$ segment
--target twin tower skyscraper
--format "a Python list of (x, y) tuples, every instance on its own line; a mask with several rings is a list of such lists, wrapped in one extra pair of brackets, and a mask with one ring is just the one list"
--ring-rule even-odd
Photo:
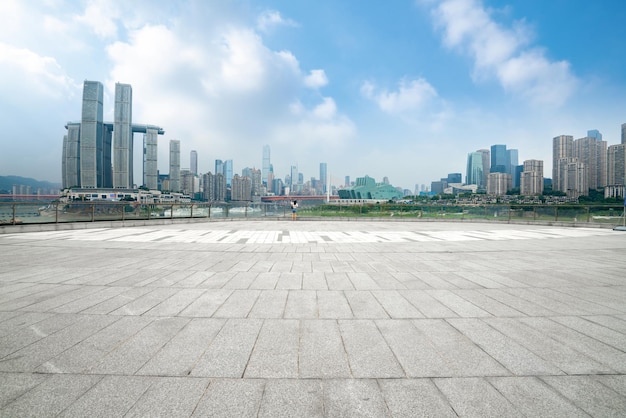
[(135, 133), (143, 133), (143, 185), (151, 189), (157, 189), (158, 183), (157, 154), (157, 137), (164, 134), (163, 128), (152, 125), (140, 125), (132, 123), (132, 88), (130, 84), (115, 83), (115, 94), (114, 122), (103, 121), (103, 83), (85, 80), (83, 89), (81, 122), (70, 122), (66, 124), (67, 133), (63, 139), (62, 172), (63, 188), (79, 187), (84, 188), (113, 188), (128, 189), (134, 187), (133, 170), (133, 138)]

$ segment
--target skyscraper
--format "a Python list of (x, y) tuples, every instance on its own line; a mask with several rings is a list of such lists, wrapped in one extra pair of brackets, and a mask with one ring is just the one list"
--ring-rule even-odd
[(626, 144), (626, 123), (623, 123), (621, 126), (621, 144)]
[(132, 120), (132, 87), (128, 84), (116, 83), (115, 88), (114, 124), (113, 131), (113, 187), (118, 188), (131, 188), (134, 182), (133, 175), (133, 143)]
[(290, 173), (290, 180), (291, 178), (290, 186), (292, 186), (292, 191), (294, 190), (294, 186), (298, 184), (298, 177), (299, 179), (298, 172), (298, 167), (296, 166), (291, 166)]
[(491, 162), (490, 154), (490, 150), (486, 149), (480, 149), (476, 151), (480, 153), (481, 153), (482, 157), (483, 179), (481, 184), (482, 184), (481, 188), (486, 190), (488, 176), (490, 172), (490, 160)]
[(566, 192), (567, 188), (566, 184), (567, 176), (563, 170), (567, 168), (567, 165), (559, 161), (562, 160), (567, 160), (572, 158), (574, 154), (573, 145), (573, 136), (569, 135), (561, 135), (553, 138), (553, 157), (552, 180), (553, 190)]
[(63, 188), (68, 188), (75, 187), (80, 185), (80, 130), (81, 124), (68, 122), (66, 125), (67, 133), (64, 137), (63, 147), (62, 168), (62, 184)]
[[(607, 142), (593, 137), (588, 136), (583, 138), (577, 139), (573, 142), (574, 156), (581, 162), (585, 164), (586, 168), (587, 182), (589, 189), (595, 189), (606, 186), (607, 176), (606, 168), (607, 148)], [(601, 134), (592, 132), (595, 135), (601, 138)], [(588, 193), (584, 192), (585, 196)]]
[(322, 189), (323, 193), (326, 193), (328, 188), (327, 180), (327, 163), (320, 163), (320, 181), (322, 184)]
[(264, 145), (263, 147), (262, 170), (262, 182), (267, 186), (269, 186), (268, 181), (268, 175), (270, 171), (271, 160), (270, 159), (270, 146), (268, 145)]
[(475, 184), (479, 186), (479, 188), (485, 188), (486, 185), (483, 185), (484, 178), (483, 159), (483, 154), (480, 152), (473, 152), (468, 154), (467, 164), (466, 179), (466, 184)]
[(190, 153), (190, 172), (195, 175), (199, 174), (198, 173), (198, 156), (197, 151), (193, 150)]
[(154, 127), (148, 127), (144, 136), (143, 143), (143, 184), (150, 189), (155, 190), (158, 188), (158, 176), (157, 157), (158, 153), (157, 150), (158, 128)]
[(181, 190), (180, 185), (180, 140), (170, 140), (169, 167), (170, 191), (174, 192), (178, 192)]
[(506, 145), (497, 144), (499, 145), (491, 145), (491, 159), (490, 172), (493, 173), (497, 172), (504, 173), (509, 173), (509, 162), (507, 156)]
[(215, 172), (213, 172), (217, 175), (218, 174), (224, 174), (224, 165), (222, 160), (218, 159), (216, 159), (215, 162)]
[(108, 159), (110, 162), (110, 141), (107, 148), (105, 141), (103, 118), (103, 85), (99, 82), (85, 80), (83, 88), (82, 112), (80, 132), (80, 186), (90, 188), (104, 187), (105, 154), (108, 148)]
[(233, 160), (226, 160), (223, 167), (224, 169), (224, 173), (223, 173), (226, 179), (227, 185), (230, 186), (232, 185), (233, 171)]

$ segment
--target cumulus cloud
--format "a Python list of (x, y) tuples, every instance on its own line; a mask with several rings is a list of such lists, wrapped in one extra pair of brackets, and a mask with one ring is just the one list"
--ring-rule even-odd
[(278, 11), (269, 10), (264, 12), (257, 18), (257, 27), (261, 32), (265, 32), (274, 27), (279, 26), (287, 26), (294, 27), (298, 26), (296, 22), (290, 19), (284, 19)]
[(83, 14), (74, 16), (74, 20), (84, 25), (89, 28), (98, 36), (102, 38), (114, 38), (117, 34), (118, 29), (116, 21), (120, 14), (120, 12), (115, 2), (108, 0), (90, 0), (84, 10)]
[(28, 49), (16, 47), (0, 42), (0, 68), (3, 68), (0, 83), (4, 92), (14, 91), (13, 100), (19, 100), (22, 95), (33, 94), (47, 98), (60, 98), (69, 93), (75, 83), (65, 72), (54, 58), (40, 55)]
[[(328, 142), (338, 147), (354, 138), (355, 128), (351, 121), (339, 111), (333, 97), (324, 97), (312, 104), (306, 89), (321, 87), (328, 82), (323, 69), (304, 71), (291, 51), (278, 51), (268, 48), (260, 34), (253, 29), (239, 24), (225, 25), (197, 39), (190, 39), (188, 27), (182, 28), (175, 25), (148, 25), (128, 31), (128, 40), (113, 43), (106, 49), (112, 67), (107, 84), (110, 96), (115, 82), (130, 83), (133, 87), (133, 118), (142, 123), (160, 124), (166, 131), (169, 138), (181, 139), (183, 156), (186, 148), (198, 150), (201, 160), (237, 158), (236, 165), (259, 163), (262, 143), (278, 145), (291, 144), (283, 152), (295, 153), (318, 149), (318, 144)], [(168, 157), (166, 146), (159, 146), (159, 165), (166, 170)], [(209, 164), (200, 170), (212, 169)]]
[(386, 89), (379, 89), (370, 82), (365, 82), (361, 87), (361, 92), (363, 96), (373, 101), (384, 111), (388, 113), (400, 113), (408, 111), (417, 110), (428, 104), (437, 97), (437, 93), (434, 87), (429, 84), (425, 79), (421, 78), (413, 80), (402, 80), (399, 84), (397, 91), (389, 91)]
[(310, 70), (309, 76), (308, 74), (304, 79), (304, 82), (307, 87), (313, 88), (317, 88), (322, 87), (328, 84), (328, 80), (326, 76), (325, 71), (321, 69)]
[(474, 79), (478, 81), (495, 78), (505, 90), (513, 94), (524, 97), (533, 103), (556, 106), (562, 105), (574, 92), (579, 82), (572, 72), (568, 63), (564, 61), (552, 62), (546, 56), (545, 50), (530, 45), (532, 34), (529, 28), (522, 22), (517, 22), (510, 27), (506, 27), (495, 21), (489, 10), (484, 7), (481, 0), (446, 0), (439, 2), (425, 2), (431, 7), (436, 26), (443, 32), (443, 40), (445, 45), (470, 56), (474, 62)]

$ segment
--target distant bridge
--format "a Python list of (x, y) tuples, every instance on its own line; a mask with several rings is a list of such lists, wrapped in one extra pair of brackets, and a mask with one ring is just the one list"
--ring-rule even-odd
[[(261, 201), (269, 203), (273, 202), (288, 201), (294, 201), (292, 200), (301, 201), (327, 201), (327, 195), (313, 195), (305, 196), (295, 195), (293, 196), (265, 196), (261, 197)], [(335, 200), (339, 198), (338, 194), (329, 196), (330, 200)]]

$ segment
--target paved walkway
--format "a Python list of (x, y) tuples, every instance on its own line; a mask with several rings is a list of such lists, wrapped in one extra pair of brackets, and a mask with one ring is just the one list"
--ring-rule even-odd
[(602, 229), (567, 228), (498, 224), (417, 222), (295, 222), (285, 221), (239, 221), (40, 232), (0, 235), (0, 417), (190, 416), (261, 417), (356, 416), (626, 416), (626, 233)]

